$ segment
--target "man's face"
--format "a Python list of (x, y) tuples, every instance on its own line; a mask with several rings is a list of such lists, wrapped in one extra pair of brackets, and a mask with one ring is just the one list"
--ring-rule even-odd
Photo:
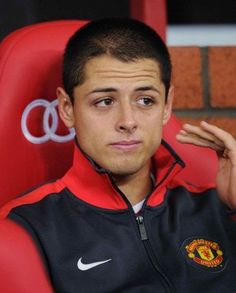
[(93, 159), (100, 166), (110, 171), (115, 175), (125, 176), (135, 174), (150, 166), (150, 159), (160, 144), (162, 136), (162, 128), (169, 118), (171, 110), (172, 101), (171, 92), (168, 96), (167, 102), (165, 104), (165, 88), (160, 78), (160, 72), (158, 64), (154, 61), (150, 59), (140, 59), (134, 62), (125, 63), (109, 56), (104, 55), (89, 60), (85, 67), (85, 81), (74, 89), (74, 105), (71, 104), (69, 98), (62, 89), (58, 89), (59, 103), (60, 113), (65, 123), (68, 127), (75, 127), (76, 134), (79, 144), (83, 151)]

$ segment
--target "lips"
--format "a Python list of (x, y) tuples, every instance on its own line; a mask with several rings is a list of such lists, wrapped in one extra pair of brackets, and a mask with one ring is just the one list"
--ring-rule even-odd
[(125, 150), (123, 151), (128, 150), (126, 151), (130, 150), (134, 150), (138, 148), (141, 144), (141, 141), (135, 140), (129, 140), (131, 141), (125, 140), (121, 140), (123, 141), (118, 141), (110, 144), (111, 147), (118, 150)]

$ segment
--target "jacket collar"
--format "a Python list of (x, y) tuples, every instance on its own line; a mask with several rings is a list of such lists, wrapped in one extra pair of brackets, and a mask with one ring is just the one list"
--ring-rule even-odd
[[(60, 181), (60, 184), (62, 184), (72, 192), (79, 199), (97, 207), (115, 210), (127, 209), (130, 205), (127, 199), (113, 182), (108, 171), (99, 166), (81, 150), (77, 142), (75, 142), (73, 164), (71, 168)], [(154, 174), (156, 182), (156, 186), (152, 192), (148, 197), (147, 204), (150, 206), (155, 206), (162, 203), (168, 184), (174, 177), (185, 165), (181, 159), (165, 141), (163, 141), (153, 157)]]

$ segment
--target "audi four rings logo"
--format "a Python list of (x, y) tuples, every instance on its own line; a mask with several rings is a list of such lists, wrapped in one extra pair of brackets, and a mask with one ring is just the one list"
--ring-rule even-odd
[[(27, 140), (35, 144), (41, 144), (46, 142), (50, 140), (55, 142), (62, 143), (70, 141), (74, 138), (75, 132), (73, 128), (69, 129), (69, 134), (65, 135), (60, 135), (56, 134), (58, 127), (59, 120), (58, 115), (56, 108), (58, 104), (57, 100), (50, 102), (46, 100), (42, 99), (38, 99), (33, 101), (24, 109), (21, 120), (21, 125), (22, 131)], [(38, 107), (44, 107), (45, 109), (43, 116), (43, 121), (42, 119), (44, 135), (38, 137), (31, 134), (28, 127), (27, 121), (31, 111)]]

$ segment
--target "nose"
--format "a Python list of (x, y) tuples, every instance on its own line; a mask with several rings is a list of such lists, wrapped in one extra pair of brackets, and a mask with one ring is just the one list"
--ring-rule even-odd
[(129, 103), (125, 103), (124, 105), (120, 105), (119, 109), (118, 110), (118, 116), (116, 124), (116, 130), (120, 132), (127, 133), (133, 133), (137, 128), (137, 121), (135, 118), (135, 111)]

